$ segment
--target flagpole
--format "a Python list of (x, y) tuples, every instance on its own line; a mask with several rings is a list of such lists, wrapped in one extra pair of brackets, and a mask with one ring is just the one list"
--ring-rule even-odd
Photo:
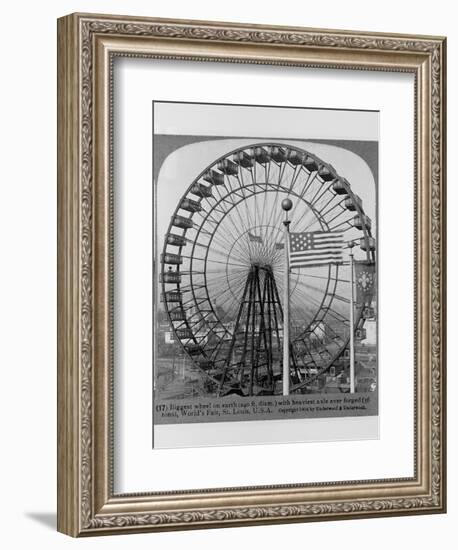
[(355, 372), (354, 339), (354, 261), (353, 248), (355, 244), (353, 241), (347, 244), (349, 248), (350, 266), (350, 285), (351, 289), (350, 294), (350, 393), (355, 393)]
[(290, 379), (290, 359), (289, 355), (290, 351), (289, 346), (290, 336), (289, 338), (290, 318), (290, 275), (289, 250), (290, 246), (289, 239), (289, 232), (290, 220), (288, 220), (288, 212), (292, 207), (292, 201), (289, 199), (284, 199), (281, 204), (282, 208), (285, 212), (285, 218), (283, 222), (284, 228), (284, 256), (285, 268), (284, 289), (283, 334), (283, 395), (285, 396), (289, 395)]

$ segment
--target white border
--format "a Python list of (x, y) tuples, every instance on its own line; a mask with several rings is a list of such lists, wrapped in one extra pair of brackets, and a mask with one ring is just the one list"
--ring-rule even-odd
[[(413, 148), (413, 75), (343, 70), (339, 71), (213, 63), (190, 63), (127, 59), (115, 60), (115, 263), (115, 492), (127, 492), (346, 480), (407, 477), (413, 475)], [(169, 100), (232, 103), (275, 104), (381, 110), (380, 214), (379, 285), (381, 300), (379, 306), (379, 366), (383, 382), (380, 386), (381, 434), (378, 441), (306, 443), (168, 450), (151, 450), (151, 258), (144, 250), (151, 250), (151, 100)], [(279, 468), (277, 464), (289, 464), (289, 468)]]

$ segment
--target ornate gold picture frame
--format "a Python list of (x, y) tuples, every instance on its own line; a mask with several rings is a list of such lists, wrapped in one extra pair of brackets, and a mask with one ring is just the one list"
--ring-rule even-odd
[[(410, 36), (329, 30), (84, 14), (73, 14), (58, 20), (58, 484), (58, 530), (74, 537), (135, 532), (205, 528), (445, 512), (446, 498), (445, 439), (445, 37)], [(399, 73), (410, 73), (415, 80), (414, 109), (414, 240), (415, 334), (413, 463), (415, 473), (412, 477), (342, 481), (331, 479), (315, 484), (305, 479), (295, 484), (192, 489), (115, 494), (113, 480), (115, 470), (113, 410), (114, 405), (113, 280), (114, 275), (113, 236), (117, 224), (112, 205), (113, 183), (113, 61), (119, 57), (259, 65)]]

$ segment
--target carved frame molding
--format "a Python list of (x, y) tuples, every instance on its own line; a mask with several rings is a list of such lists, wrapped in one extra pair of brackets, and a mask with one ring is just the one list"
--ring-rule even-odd
[[(74, 536), (141, 531), (336, 519), (445, 511), (445, 53), (445, 38), (437, 38), (206, 22), (73, 14), (59, 20), (58, 107), (59, 120), (58, 183), (59, 206), (58, 381), (58, 530)], [(112, 269), (111, 157), (112, 61), (117, 56), (251, 63), (413, 72), (416, 79), (416, 244), (416, 428), (415, 447), (416, 476), (408, 479), (192, 491), (114, 496), (112, 489), (113, 464), (112, 451), (111, 387), (112, 383), (111, 293)]]

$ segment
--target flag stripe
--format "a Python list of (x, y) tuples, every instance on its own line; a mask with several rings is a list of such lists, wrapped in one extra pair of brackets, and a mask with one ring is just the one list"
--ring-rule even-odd
[(311, 258), (306, 260), (306, 261), (303, 259), (291, 260), (291, 265), (300, 265), (304, 264), (309, 265), (309, 264), (319, 262), (324, 263), (328, 263), (332, 261), (341, 261), (343, 257), (337, 256), (328, 256), (330, 257), (322, 258)]
[(325, 240), (341, 240), (343, 239), (343, 235), (342, 234), (334, 235), (327, 233), (318, 237), (314, 237), (314, 240), (317, 242)]
[(328, 251), (316, 252), (318, 251), (313, 251), (301, 252), (291, 253), (290, 256), (291, 259), (298, 258), (319, 257), (327, 256), (332, 255), (336, 255), (341, 256), (341, 252), (338, 250), (326, 250)]
[(321, 262), (340, 261), (344, 259), (340, 256), (336, 255), (329, 255), (331, 256), (321, 257), (299, 258), (291, 260), (291, 265), (295, 265), (304, 264), (306, 265), (312, 262)]
[(342, 258), (342, 254), (333, 253), (335, 254), (326, 254), (326, 256), (319, 255), (305, 256), (297, 256), (291, 259), (292, 262), (298, 262), (316, 260), (324, 260), (327, 258)]
[(302, 265), (292, 265), (292, 263), (290, 267), (292, 270), (297, 269), (305, 268), (318, 267), (328, 267), (331, 265), (329, 264), (338, 265), (342, 265), (342, 262), (339, 262), (335, 260), (334, 261), (318, 262), (311, 262), (306, 265), (300, 264)]
[(342, 246), (343, 245), (343, 241), (341, 242), (330, 242), (332, 241), (325, 243), (317, 243), (315, 244), (315, 248), (321, 248), (336, 247), (338, 248)]
[(342, 247), (340, 246), (335, 246), (329, 247), (329, 246), (325, 248), (317, 248), (305, 250), (304, 251), (300, 250), (295, 250), (291, 251), (291, 255), (301, 255), (305, 254), (305, 255), (313, 253), (317, 253), (320, 254), (328, 252), (328, 251), (333, 252), (341, 252)]
[(312, 230), (312, 233), (291, 233), (291, 235), (297, 235), (301, 237), (305, 235), (313, 235), (314, 240), (315, 239), (320, 239), (335, 238), (333, 239), (342, 238), (344, 234), (340, 231), (317, 231), (313, 232)]

